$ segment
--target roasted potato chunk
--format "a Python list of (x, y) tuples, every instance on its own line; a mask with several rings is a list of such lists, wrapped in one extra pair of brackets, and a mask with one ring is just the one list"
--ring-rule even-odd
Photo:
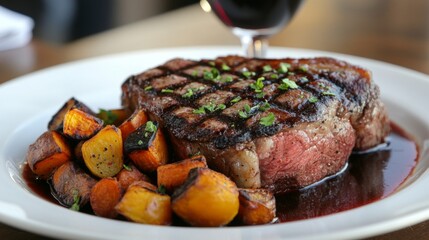
[(175, 213), (184, 220), (193, 226), (210, 227), (222, 226), (228, 224), (237, 215), (239, 208), (238, 189), (234, 182), (224, 175), (207, 168), (195, 168), (191, 170), (187, 179), (183, 185), (176, 189), (172, 196), (172, 208)]
[(83, 143), (82, 148), (82, 153), (85, 164), (92, 174), (100, 178), (111, 177), (115, 176), (123, 167), (123, 144), (120, 129), (112, 125), (108, 125), (98, 132), (95, 136), (88, 140)]
[(71, 108), (66, 114), (64, 118), (63, 131), (64, 134), (69, 137), (78, 140), (88, 139), (94, 135), (103, 128), (103, 121), (95, 116), (76, 108)]
[(103, 120), (104, 124), (107, 125), (113, 125), (118, 126), (123, 123), (126, 119), (130, 117), (131, 114), (129, 110), (127, 109), (112, 109), (110, 110), (100, 109), (99, 114), (98, 112), (97, 117)]
[(139, 171), (132, 163), (127, 166), (124, 165), (124, 167), (116, 176), (120, 184), (122, 189), (125, 190), (133, 183), (139, 181), (151, 182), (151, 179), (146, 175)]
[(206, 160), (204, 156), (198, 155), (200, 156), (196, 156), (181, 161), (163, 165), (157, 168), (157, 182), (159, 187), (164, 186), (168, 192), (173, 190), (183, 184), (188, 176), (190, 170), (197, 167), (207, 167)]
[(129, 187), (121, 200), (116, 207), (116, 210), (122, 215), (128, 219), (135, 222), (148, 224), (161, 225), (167, 225), (171, 224), (172, 219), (171, 202), (170, 196), (159, 193), (141, 185), (137, 182)]
[(158, 127), (158, 123), (156, 122), (149, 121), (142, 125), (138, 129), (129, 135), (124, 144), (125, 151), (133, 162), (140, 170), (148, 172), (156, 171), (158, 167), (167, 163), (168, 159), (168, 150), (165, 137), (162, 132)]
[(114, 178), (103, 178), (94, 185), (91, 191), (90, 196), (90, 204), (94, 214), (103, 217), (110, 218), (114, 218), (117, 216), (117, 212), (115, 209), (115, 207), (120, 200), (122, 196), (122, 189), (118, 181)]
[(76, 163), (70, 161), (65, 163), (55, 171), (50, 180), (52, 195), (64, 206), (73, 208), (74, 210), (78, 210), (88, 202), (90, 198), (90, 194), (92, 187), (96, 184), (96, 180), (82, 170)]
[(70, 109), (75, 108), (79, 109), (90, 114), (93, 114), (92, 110), (87, 106), (83, 103), (79, 101), (74, 98), (71, 98), (55, 113), (51, 119), (48, 124), (48, 130), (62, 131), (64, 118), (66, 114)]
[(26, 160), (31, 170), (38, 176), (44, 179), (46, 179), (59, 167), (66, 162), (70, 160), (72, 155), (70, 147), (67, 142), (65, 138), (60, 134), (54, 131), (47, 131), (40, 136), (34, 143), (30, 145), (26, 156)]
[(239, 211), (237, 217), (238, 220), (245, 225), (255, 225), (271, 223), (276, 215), (276, 207), (275, 198), (273, 194), (269, 190), (265, 189), (239, 189), (239, 198), (240, 204)]
[(123, 139), (125, 140), (129, 135), (137, 129), (148, 121), (148, 117), (146, 112), (141, 109), (138, 109), (134, 111), (134, 112), (129, 118), (122, 123), (119, 127), (121, 130)]

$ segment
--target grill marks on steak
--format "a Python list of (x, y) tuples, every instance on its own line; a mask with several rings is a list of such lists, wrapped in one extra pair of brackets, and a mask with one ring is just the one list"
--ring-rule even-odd
[[(152, 118), (161, 122), (169, 133), (177, 153), (185, 158), (189, 154), (200, 152), (206, 155), (209, 165), (231, 177), (241, 187), (265, 187), (280, 192), (308, 185), (340, 170), (345, 164), (353, 148), (361, 150), (372, 147), (382, 142), (389, 131), (388, 118), (379, 97), (378, 87), (372, 82), (370, 73), (363, 69), (344, 62), (329, 58), (297, 59), (251, 59), (235, 56), (228, 56), (210, 60), (193, 61), (181, 59), (174, 59), (158, 67), (129, 78), (122, 86), (123, 93), (122, 100), (124, 106), (132, 109), (141, 108), (147, 109)], [(260, 125), (260, 119), (274, 112), (275, 120), (271, 126)], [(293, 89), (281, 90), (284, 77), (296, 83), (298, 87)], [(260, 92), (254, 91), (259, 77), (264, 77), (263, 86)], [(287, 72), (279, 71), (281, 64), (290, 64)], [(240, 112), (247, 113), (246, 118)]]

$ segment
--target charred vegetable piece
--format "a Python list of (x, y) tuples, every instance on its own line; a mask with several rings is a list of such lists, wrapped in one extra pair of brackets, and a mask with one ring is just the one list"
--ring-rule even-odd
[(158, 167), (167, 163), (168, 157), (168, 150), (165, 138), (162, 132), (158, 127), (158, 123), (156, 122), (148, 121), (147, 123), (139, 127), (135, 132), (131, 133), (125, 141), (124, 145), (125, 151), (133, 162), (140, 170), (150, 172), (155, 171)]
[(184, 220), (193, 226), (208, 227), (224, 226), (230, 222), (237, 214), (239, 207), (238, 190), (234, 182), (222, 174), (206, 168), (195, 168), (191, 170), (187, 179), (183, 185), (176, 189), (172, 196), (172, 208), (175, 213)]
[(110, 110), (100, 109), (98, 114), (97, 115), (98, 118), (102, 119), (105, 125), (113, 125), (118, 126), (123, 123), (126, 119), (130, 117), (131, 114), (129, 110), (127, 109), (112, 109)]
[(120, 129), (112, 125), (110, 125), (105, 127), (100, 131), (93, 137), (85, 142), (82, 146), (82, 153), (85, 164), (92, 174), (100, 178), (111, 177), (115, 176), (123, 167), (123, 144)]
[(26, 156), (26, 160), (31, 170), (38, 176), (44, 179), (46, 179), (59, 167), (66, 162), (71, 160), (71, 150), (65, 138), (60, 134), (54, 131), (48, 131), (39, 136), (38, 138), (34, 143), (30, 145)]
[(104, 178), (97, 182), (94, 186), (91, 191), (90, 198), (90, 203), (91, 207), (94, 212), (94, 214), (102, 217), (111, 218), (116, 218), (117, 214), (115, 207), (120, 200), (122, 196), (122, 190), (118, 181), (114, 178)]
[(124, 167), (116, 176), (120, 184), (122, 189), (125, 190), (133, 183), (139, 181), (151, 182), (150, 178), (138, 170), (133, 164), (129, 164)]
[(265, 189), (239, 189), (239, 195), (240, 205), (238, 214), (237, 219), (242, 223), (246, 225), (255, 225), (271, 223), (276, 215), (276, 211), (275, 198), (273, 194), (269, 190)]
[(158, 186), (164, 186), (167, 191), (171, 191), (183, 184), (187, 178), (190, 170), (197, 167), (207, 167), (206, 160), (204, 156), (199, 155), (194, 157), (177, 162), (164, 165), (157, 168), (157, 180)]
[(167, 225), (171, 224), (172, 218), (171, 201), (170, 196), (159, 193), (141, 185), (138, 182), (129, 186), (129, 187), (121, 200), (116, 207), (116, 210), (122, 215), (128, 219), (135, 222), (148, 224), (161, 225)]
[(137, 109), (129, 118), (122, 123), (119, 127), (121, 130), (123, 139), (125, 140), (129, 135), (129, 134), (133, 132), (148, 121), (148, 118), (146, 112), (141, 109)]
[(90, 114), (93, 114), (92, 110), (87, 106), (83, 103), (79, 101), (74, 98), (71, 98), (57, 111), (51, 119), (48, 124), (48, 130), (51, 130), (62, 131), (64, 118), (66, 114), (70, 109), (75, 108), (79, 109)]
[(67, 207), (73, 207), (74, 210), (79, 210), (83, 206), (89, 201), (91, 189), (95, 185), (97, 181), (89, 175), (82, 170), (75, 162), (69, 161), (64, 164), (55, 171), (50, 180), (52, 194), (59, 202), (61, 204)]
[(71, 138), (78, 140), (88, 139), (94, 135), (103, 128), (103, 121), (95, 116), (76, 108), (73, 108), (67, 112), (64, 119), (63, 133)]
[(75, 145), (73, 150), (74, 156), (74, 158), (77, 162), (82, 163), (83, 163), (82, 146), (85, 141), (83, 140), (81, 141), (80, 141)]

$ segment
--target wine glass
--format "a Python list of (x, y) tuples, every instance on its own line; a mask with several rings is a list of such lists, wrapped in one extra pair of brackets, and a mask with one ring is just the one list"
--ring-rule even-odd
[(200, 4), (204, 11), (213, 11), (220, 20), (227, 26), (231, 28), (233, 33), (239, 37), (246, 56), (250, 57), (263, 58), (266, 54), (268, 46), (268, 38), (274, 34), (278, 33), (292, 18), (303, 0), (201, 0)]

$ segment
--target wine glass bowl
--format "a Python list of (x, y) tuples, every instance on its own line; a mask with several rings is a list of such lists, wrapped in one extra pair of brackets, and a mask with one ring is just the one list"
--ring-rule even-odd
[(268, 38), (277, 33), (291, 20), (303, 0), (201, 0), (201, 6), (210, 6), (210, 8), (221, 21), (227, 26), (231, 28), (233, 33), (239, 37), (245, 53), (249, 57), (254, 57), (261, 58), (265, 56), (268, 45)]

